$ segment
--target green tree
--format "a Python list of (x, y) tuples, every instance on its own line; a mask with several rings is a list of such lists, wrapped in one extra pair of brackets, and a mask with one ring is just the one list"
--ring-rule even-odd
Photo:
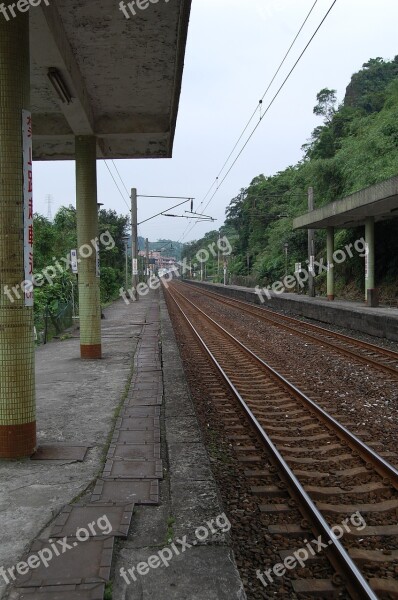
[[(77, 247), (76, 218), (76, 209), (71, 205), (67, 207), (61, 207), (57, 212), (52, 223), (42, 215), (36, 214), (34, 218), (35, 237), (34, 241), (35, 263), (34, 271), (38, 274), (48, 267), (52, 268), (49, 279), (44, 278), (41, 285), (35, 288), (35, 318), (39, 330), (43, 328), (45, 310), (49, 311), (50, 318), (54, 319), (61, 308), (72, 301), (72, 293), (76, 306), (78, 302), (77, 283), (76, 278), (62, 259), (69, 257), (70, 251)], [(127, 231), (128, 217), (119, 215), (114, 210), (100, 210), (99, 215), (99, 239), (104, 234), (111, 234), (104, 237), (105, 245), (100, 243), (101, 284), (101, 300), (104, 304), (118, 297), (120, 287), (124, 282), (124, 245), (123, 238)], [(65, 267), (62, 272), (57, 264)]]
[(315, 115), (324, 117), (324, 122), (326, 125), (330, 125), (336, 112), (337, 97), (336, 96), (336, 90), (332, 90), (325, 88), (318, 93), (316, 97), (318, 102), (313, 111)]
[[(114, 241), (115, 245), (111, 244), (104, 245), (100, 244), (101, 285), (101, 298), (102, 302), (108, 302), (114, 299), (118, 296), (120, 287), (124, 284), (125, 274), (125, 245), (123, 239), (127, 234), (129, 219), (127, 216), (119, 215), (113, 210), (100, 209), (99, 214), (99, 231), (101, 240), (101, 235), (109, 233)], [(108, 237), (102, 238), (106, 241)]]
[(43, 216), (35, 212), (34, 217), (34, 248), (35, 252), (34, 256), (35, 264), (34, 268), (37, 272), (45, 268), (52, 261), (53, 251), (56, 239), (56, 233), (51, 222)]

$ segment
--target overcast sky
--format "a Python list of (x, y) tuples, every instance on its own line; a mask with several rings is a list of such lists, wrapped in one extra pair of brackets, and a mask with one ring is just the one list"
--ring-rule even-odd
[[(127, 188), (137, 187), (140, 194), (196, 197), (196, 208), (214, 181), (314, 1), (310, 0), (193, 0), (181, 100), (175, 140), (173, 158), (162, 160), (121, 160), (116, 163)], [(339, 0), (304, 57), (263, 121), (241, 157), (206, 211), (218, 220), (214, 223), (199, 223), (182, 240), (188, 241), (202, 237), (204, 232), (221, 227), (229, 201), (258, 174), (271, 175), (298, 161), (302, 155), (300, 148), (320, 121), (312, 112), (318, 91), (325, 87), (336, 89), (341, 102), (350, 78), (369, 58), (381, 57), (390, 59), (398, 54), (397, 34), (398, 4), (396, 0)], [(74, 162), (35, 162), (35, 210), (47, 216), (47, 195), (53, 198), (52, 213), (63, 205), (75, 204)], [(333, 0), (318, 0), (317, 5), (286, 64), (264, 101), (264, 107), (272, 97), (330, 6)], [(162, 238), (181, 240), (191, 221), (160, 217), (141, 226), (138, 232), (152, 241)], [(98, 195), (105, 208), (112, 208), (125, 215), (128, 210), (103, 162), (98, 161)], [(139, 222), (170, 206), (170, 201), (139, 199)]]

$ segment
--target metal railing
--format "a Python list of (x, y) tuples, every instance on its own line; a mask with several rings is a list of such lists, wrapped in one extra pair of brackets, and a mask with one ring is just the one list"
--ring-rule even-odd
[(44, 312), (35, 315), (35, 320), (34, 322), (36, 334), (36, 341), (38, 345), (45, 344), (55, 337), (60, 335), (67, 329), (73, 325), (73, 306), (71, 302), (66, 304), (59, 304), (57, 312), (55, 312), (47, 305)]

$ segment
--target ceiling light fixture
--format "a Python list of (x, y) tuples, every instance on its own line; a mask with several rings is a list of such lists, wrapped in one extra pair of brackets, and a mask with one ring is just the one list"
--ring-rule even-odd
[(72, 101), (72, 97), (66, 84), (61, 74), (57, 68), (52, 67), (48, 69), (47, 76), (54, 89), (62, 103), (69, 105)]

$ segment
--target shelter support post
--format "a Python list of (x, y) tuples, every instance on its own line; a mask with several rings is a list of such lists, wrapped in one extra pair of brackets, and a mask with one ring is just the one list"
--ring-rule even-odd
[(334, 286), (334, 268), (333, 264), (334, 246), (334, 227), (327, 227), (327, 282), (327, 296), (328, 300), (334, 300), (335, 295)]
[(100, 281), (98, 269), (98, 258), (97, 254), (99, 250), (98, 227), (97, 184), (96, 161), (96, 136), (77, 136), (75, 140), (76, 180), (77, 233), (79, 264), (79, 300), (80, 322), (80, 336), (81, 358), (86, 359), (100, 359), (102, 355), (101, 329)]
[[(10, 21), (0, 17), (0, 225), (0, 459), (13, 459), (27, 457), (34, 453), (36, 445), (36, 419), (35, 396), (33, 295), (32, 289), (26, 294), (25, 282), (27, 272), (32, 275), (34, 254), (25, 252), (26, 240), (26, 206), (30, 207), (29, 211), (33, 217), (32, 194), (32, 157), (30, 148), (23, 143), (22, 130), (23, 111), (29, 111), (30, 99), (29, 13), (22, 13)], [(30, 184), (28, 193), (26, 168), (29, 163)], [(24, 112), (24, 118), (30, 122), (30, 116)], [(33, 237), (33, 225), (29, 231)], [(31, 132), (28, 138), (29, 145), (31, 141)], [(29, 236), (31, 246), (34, 239)]]
[(368, 296), (368, 290), (374, 289), (375, 285), (375, 234), (374, 217), (367, 217), (365, 224), (365, 231), (366, 253), (365, 262), (366, 260), (365, 275), (365, 299), (367, 302)]
[[(308, 293), (309, 297), (315, 297), (316, 293), (315, 288), (315, 280), (313, 268), (315, 257), (315, 229), (308, 229), (308, 250), (309, 270), (308, 289)], [(314, 191), (311, 186), (308, 190), (308, 210), (309, 212), (314, 210)]]

